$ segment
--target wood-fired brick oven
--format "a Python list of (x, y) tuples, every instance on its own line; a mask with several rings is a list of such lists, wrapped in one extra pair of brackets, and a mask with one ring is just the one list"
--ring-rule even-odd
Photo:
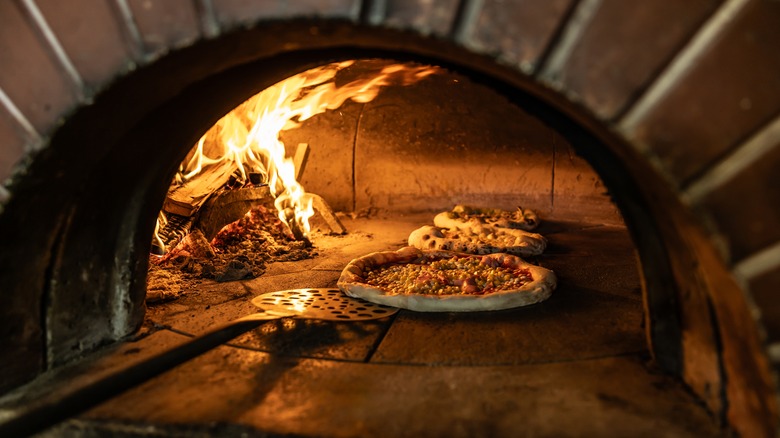
[[(434, 6), (412, 2), (304, 2), (275, 7), (216, 0), (188, 3), (84, 1), (85, 8), (64, 8), (59, 2), (6, 2), (0, 8), (3, 71), (0, 75), (3, 175), (14, 175), (2, 188), (0, 283), (7, 303), (3, 311), (3, 385), (7, 390), (136, 330), (143, 320), (144, 276), (153, 221), (175, 167), (206, 126), (248, 96), (297, 71), (333, 60), (372, 57), (419, 61), (443, 66), (469, 80), (459, 82), (499, 94), (550, 126), (548, 145), (561, 154), (571, 145), (598, 171), (631, 231), (641, 264), (646, 333), (656, 368), (680, 377), (717, 417), (743, 434), (773, 433), (777, 423), (769, 344), (776, 338), (773, 292), (777, 284), (777, 191), (766, 191), (777, 163), (778, 64), (772, 50), (777, 40), (778, 5), (765, 1), (629, 6), (591, 0), (501, 5), (486, 1)], [(325, 178), (310, 168), (302, 181), (343, 211), (377, 203), (411, 213), (420, 200), (397, 174), (406, 172), (404, 159), (389, 165), (368, 149), (361, 175), (382, 181), (383, 193), (367, 182), (364, 190), (342, 198), (339, 179), (353, 170)], [(338, 120), (320, 121), (332, 133), (319, 141), (357, 145), (354, 136), (363, 133), (366, 149), (378, 145), (439, 164), (419, 126), (405, 126), (397, 140), (382, 133), (386, 126), (359, 106), (345, 107), (341, 119), (363, 127), (340, 129)], [(419, 119), (446, 132), (449, 123), (465, 126), (474, 119), (469, 106), (452, 105), (453, 117), (442, 121), (428, 112)], [(450, 205), (449, 194), (473, 187), (474, 179), (460, 180), (455, 188), (443, 187), (415, 178), (421, 192)], [(525, 148), (514, 145), (496, 153), (492, 171), (506, 179)], [(398, 379), (432, 379), (442, 386), (465, 379), (462, 369), (448, 368), (444, 376), (396, 374)], [(454, 147), (470, 163), (486, 155), (469, 142)], [(545, 185), (526, 193), (543, 209), (552, 198)], [(433, 106), (441, 99), (430, 87), (417, 96)], [(497, 193), (494, 187), (486, 190), (508, 204), (516, 192)], [(315, 383), (345, 379), (309, 373)], [(491, 106), (484, 111), (494, 120), (507, 115)], [(481, 370), (488, 376), (507, 378), (494, 368)], [(285, 362), (267, 372), (278, 373), (293, 366)], [(405, 110), (391, 102), (384, 115)], [(466, 201), (483, 199), (476, 189)], [(668, 7), (676, 7), (675, 20), (669, 20)], [(295, 373), (318, 364), (306, 361)], [(471, 389), (484, 385), (482, 380), (466, 384)], [(352, 166), (350, 158), (334, 162)]]

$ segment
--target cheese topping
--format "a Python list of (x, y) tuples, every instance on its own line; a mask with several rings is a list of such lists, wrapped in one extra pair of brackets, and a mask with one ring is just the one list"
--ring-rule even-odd
[(381, 289), (389, 294), (456, 295), (454, 294), (480, 295), (496, 292), (517, 289), (534, 280), (528, 269), (512, 267), (494, 259), (482, 259), (478, 257), (457, 257), (429, 260), (412, 263), (384, 265), (368, 269), (364, 274), (365, 283)]

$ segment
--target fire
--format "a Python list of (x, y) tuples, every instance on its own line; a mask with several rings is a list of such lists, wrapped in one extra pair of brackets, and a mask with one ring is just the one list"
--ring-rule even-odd
[(165, 244), (159, 234), (160, 228), (168, 224), (167, 217), (162, 210), (160, 211), (155, 225), (154, 234), (154, 239), (158, 247), (164, 250), (165, 248)]
[(264, 183), (268, 184), (281, 220), (289, 226), (297, 238), (307, 238), (310, 231), (309, 218), (313, 215), (312, 198), (296, 180), (294, 162), (286, 156), (285, 144), (279, 139), (280, 132), (294, 128), (304, 121), (320, 113), (338, 108), (348, 99), (361, 103), (368, 103), (377, 96), (381, 88), (388, 85), (409, 85), (439, 71), (436, 67), (396, 64), (379, 67), (346, 84), (336, 85), (336, 77), (339, 72), (352, 65), (356, 61), (347, 61), (326, 65), (306, 71), (281, 81), (247, 100), (222, 118), (203, 135), (182, 163), (171, 186), (171, 190), (181, 185), (194, 183), (209, 170), (225, 166), (223, 171), (233, 175), (240, 183), (247, 183), (250, 174), (260, 174)]

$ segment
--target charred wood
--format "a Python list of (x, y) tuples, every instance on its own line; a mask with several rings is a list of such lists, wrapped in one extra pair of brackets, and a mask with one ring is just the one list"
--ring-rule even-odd
[[(187, 216), (182, 216), (174, 214), (166, 214), (167, 221), (159, 227), (157, 234), (160, 240), (153, 239), (152, 248), (152, 254), (163, 255), (170, 249), (178, 245), (189, 232), (191, 228), (195, 218)], [(159, 246), (161, 242), (164, 247)]]
[(211, 197), (203, 206), (194, 223), (194, 227), (200, 229), (207, 240), (211, 240), (226, 225), (242, 218), (250, 210), (259, 204), (273, 210), (273, 199), (267, 186), (261, 187), (249, 187), (221, 192)]
[(327, 225), (331, 232), (331, 233), (341, 235), (346, 234), (346, 229), (334, 213), (331, 208), (321, 196), (314, 194), (310, 194), (313, 199), (313, 209), (320, 215)]
[(194, 215), (210, 196), (229, 182), (232, 175), (235, 164), (231, 161), (225, 161), (205, 167), (195, 178), (186, 181), (170, 190), (163, 205), (164, 212), (183, 216), (190, 216)]

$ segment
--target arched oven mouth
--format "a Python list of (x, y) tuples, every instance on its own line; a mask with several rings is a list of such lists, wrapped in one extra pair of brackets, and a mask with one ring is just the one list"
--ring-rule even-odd
[[(363, 395), (367, 399), (387, 398), (386, 404), (409, 404), (406, 394), (392, 399), (393, 388), (416, 392), (412, 399), (420, 400), (426, 384), (407, 385), (404, 375), (429, 366), (438, 371), (427, 377), (444, 383), (445, 373), (457, 371), (466, 386), (482, 385), (485, 374), (503, 381), (525, 380), (527, 369), (587, 380), (606, 370), (620, 377), (595, 383), (604, 397), (621, 398), (618, 381), (647, 383), (655, 379), (642, 364), (650, 361), (643, 320), (642, 289), (633, 242), (617, 208), (598, 175), (563, 134), (534, 117), (492, 87), (451, 70), (395, 60), (372, 58), (346, 62), (325, 85), (336, 84), (333, 93), (360, 81), (369, 83), (390, 67), (429, 72), (406, 84), (389, 80), (368, 99), (336, 97), (345, 102), (275, 134), (287, 146), (286, 159), (295, 164), (297, 180), (318, 200), (309, 232), (295, 231), (295, 221), (281, 222), (273, 202), (284, 186), (269, 173), (282, 165), (257, 150), (258, 164), (200, 166), (223, 153), (200, 158), (197, 153), (223, 143), (239, 149), (245, 140), (221, 138), (229, 123), (221, 121), (207, 132), (197, 124), (159, 132), (171, 122), (163, 117), (141, 136), (157, 143), (151, 156), (133, 153), (133, 159), (146, 163), (161, 161), (175, 178), (155, 176), (138, 214), (146, 218), (134, 243), (151, 253), (145, 296), (135, 304), (147, 308), (141, 329), (123, 344), (86, 368), (122, 369), (113, 362), (126, 355), (143, 357), (169, 349), (182, 336), (193, 336), (250, 313), (249, 298), (283, 289), (333, 287), (349, 260), (371, 253), (402, 248), (415, 228), (432, 223), (434, 215), (461, 203), (493, 208), (534, 210), (541, 221), (536, 231), (548, 239), (545, 253), (524, 257), (529, 262), (553, 270), (561, 282), (550, 300), (527, 308), (459, 314), (404, 312), (376, 320), (352, 323), (288, 319), (268, 323), (183, 366), (194, 371), (183, 384), (193, 388), (213, 377), (195, 376), (202, 372), (241, 376), (232, 359), (269, 362), (268, 375), (255, 390), (269, 398), (297, 367), (321, 366), (336, 372), (347, 372), (357, 381), (379, 373), (401, 374)], [(86, 427), (109, 432), (127, 423), (139, 426), (150, 411), (161, 412), (166, 408), (150, 400), (166, 400), (189, 389), (168, 384), (164, 375), (88, 413)], [(684, 389), (669, 378), (670, 393), (648, 395), (648, 402), (657, 403), (670, 396), (688, 404), (694, 422), (705, 428), (708, 421)], [(284, 383), (311, 400), (343, 406), (345, 397), (303, 382)], [(458, 401), (469, 410), (491, 399), (510, 401), (518, 394), (495, 387), (470, 401)], [(164, 151), (159, 142), (171, 135), (191, 139), (192, 150)], [(277, 431), (293, 427), (282, 420), (250, 421), (250, 429)], [(54, 409), (65, 413), (83, 399), (66, 395), (54, 396)], [(54, 360), (72, 360), (71, 337), (53, 351)], [(230, 119), (243, 121), (242, 136), (261, 124), (262, 116), (252, 123), (245, 111)], [(160, 425), (188, 422), (177, 408), (161, 416)], [(245, 103), (236, 107), (254, 114), (287, 113), (290, 108), (251, 108)], [(318, 91), (316, 83), (291, 93), (295, 104)], [(94, 336), (101, 335), (83, 313), (81, 323)], [(319, 433), (335, 434), (334, 424), (319, 423)], [(218, 358), (220, 349), (232, 357), (223, 369)], [(127, 381), (130, 371), (99, 382)], [(180, 164), (165, 163), (161, 157), (179, 157)], [(191, 166), (203, 173), (184, 178)], [(153, 234), (150, 230), (150, 218), (159, 219)], [(355, 407), (357, 417), (368, 415), (361, 407)], [(316, 372), (302, 379), (319, 379)], [(123, 140), (137, 144), (137, 136)], [(456, 400), (466, 395), (456, 390)], [(216, 418), (230, 424), (230, 417)]]

